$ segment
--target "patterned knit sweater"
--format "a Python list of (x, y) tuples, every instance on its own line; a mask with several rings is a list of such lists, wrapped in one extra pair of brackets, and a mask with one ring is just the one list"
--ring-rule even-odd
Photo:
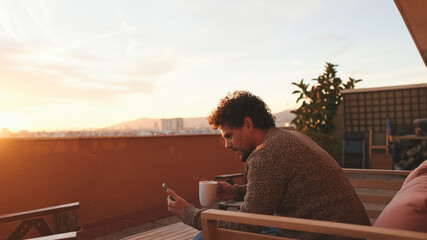
[[(239, 211), (243, 212), (322, 220), (366, 225), (370, 225), (366, 212), (357, 195), (341, 168), (331, 156), (306, 135), (295, 131), (289, 131), (273, 127), (267, 134), (263, 144), (259, 145), (251, 154), (247, 160), (247, 185), (236, 185), (237, 195), (235, 201), (244, 201)], [(200, 230), (201, 226), (200, 214), (205, 209), (198, 209), (189, 204), (184, 210), (182, 217), (184, 223)], [(292, 231), (278, 229), (279, 234), (285, 237), (311, 239), (317, 238), (324, 239), (334, 239), (332, 237), (305, 232)], [(219, 227), (254, 232), (262, 232), (262, 227), (222, 222)]]

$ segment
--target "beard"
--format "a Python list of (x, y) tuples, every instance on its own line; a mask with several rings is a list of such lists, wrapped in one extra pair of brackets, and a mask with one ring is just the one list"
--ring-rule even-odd
[(233, 151), (235, 151), (238, 155), (240, 159), (242, 162), (246, 162), (249, 157), (251, 154), (255, 149), (255, 147), (254, 147), (250, 148), (250, 149), (246, 151), (237, 149), (233, 149)]
[(246, 161), (249, 157), (251, 153), (252, 152), (248, 153), (244, 152), (246, 153), (242, 153), (241, 157), (240, 155), (240, 159), (242, 162), (246, 162)]

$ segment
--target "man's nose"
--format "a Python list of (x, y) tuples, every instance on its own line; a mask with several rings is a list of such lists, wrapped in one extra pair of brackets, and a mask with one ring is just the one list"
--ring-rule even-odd
[(225, 148), (232, 148), (232, 146), (231, 141), (227, 140), (225, 140)]

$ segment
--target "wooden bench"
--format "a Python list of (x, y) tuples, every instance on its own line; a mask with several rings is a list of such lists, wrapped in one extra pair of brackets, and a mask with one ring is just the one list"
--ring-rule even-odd
[(367, 239), (392, 240), (423, 240), (427, 239), (427, 233), (423, 233), (403, 230), (399, 230), (375, 227), (315, 220), (314, 220), (266, 215), (254, 214), (231, 211), (216, 210), (212, 209), (201, 212), (201, 216), (202, 220), (203, 240), (226, 240), (230, 239), (235, 240), (272, 240), (270, 239), (282, 240), (286, 238), (272, 236), (246, 232), (219, 228), (217, 227), (218, 221), (234, 222), (238, 223), (261, 226), (300, 231), (306, 231), (324, 234)]
[[(347, 237), (378, 239), (427, 239), (427, 233), (423, 233), (411, 231), (382, 228), (324, 221), (264, 215), (244, 213), (231, 211), (211, 210), (207, 210), (202, 213), (202, 226), (204, 239), (249, 239), (284, 239), (284, 238), (258, 234), (232, 230), (217, 228), (217, 221), (223, 221), (270, 227), (301, 231), (305, 231)], [(399, 190), (410, 171), (377, 170), (373, 169), (343, 169), (357, 193), (361, 201), (364, 205), (371, 222), (374, 222), (381, 212)]]
[(76, 203), (71, 203), (44, 208), (10, 214), (0, 215), (0, 224), (3, 223), (15, 221), (22, 221), (21, 223), (15, 230), (6, 240), (19, 240), (23, 239), (30, 229), (34, 227), (38, 231), (41, 236), (46, 236), (46, 238), (35, 238), (42, 240), (65, 239), (76, 239), (75, 232), (68, 233), (62, 234), (55, 234), (55, 233), (43, 217), (50, 214), (54, 214), (66, 211), (78, 210), (79, 206), (79, 202), (74, 202)]

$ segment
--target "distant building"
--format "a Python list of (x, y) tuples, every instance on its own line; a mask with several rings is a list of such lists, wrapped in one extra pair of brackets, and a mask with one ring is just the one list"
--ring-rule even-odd
[(0, 132), (0, 137), (2, 137), (7, 138), (12, 136), (12, 132), (7, 128), (2, 128)]
[(161, 131), (166, 132), (178, 132), (183, 130), (184, 129), (183, 124), (183, 118), (174, 118), (172, 119), (161, 119)]

